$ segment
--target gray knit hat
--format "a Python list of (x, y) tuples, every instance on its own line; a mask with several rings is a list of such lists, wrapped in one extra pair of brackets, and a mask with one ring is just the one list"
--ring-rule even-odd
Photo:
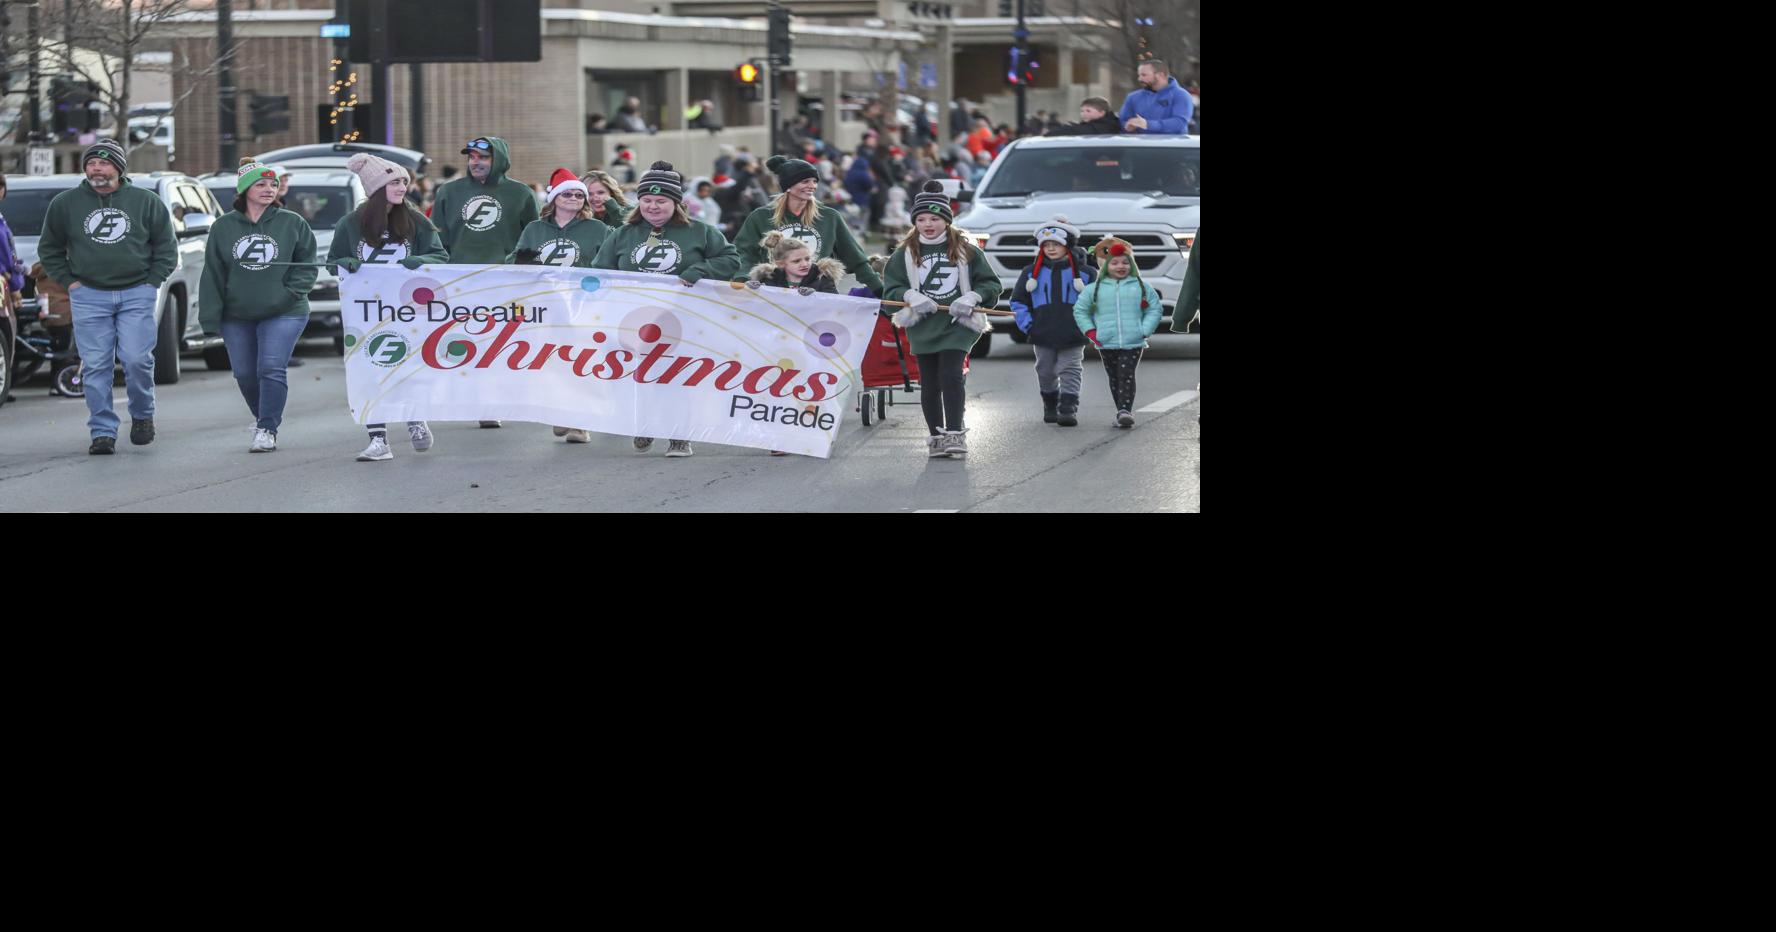
[(120, 174), (127, 174), (127, 163), (124, 149), (117, 141), (107, 138), (101, 138), (84, 152), (81, 164), (83, 169), (87, 161), (97, 158), (111, 162), (117, 169)]
[(939, 181), (933, 180), (926, 182), (921, 192), (915, 198), (912, 214), (915, 219), (920, 212), (929, 212), (940, 216), (947, 222), (953, 222), (954, 217), (949, 198), (944, 192), (944, 186)]
[(683, 176), (675, 171), (671, 163), (664, 161), (655, 161), (647, 172), (642, 175), (634, 193), (638, 197), (645, 195), (657, 195), (667, 197), (678, 203), (683, 203)]

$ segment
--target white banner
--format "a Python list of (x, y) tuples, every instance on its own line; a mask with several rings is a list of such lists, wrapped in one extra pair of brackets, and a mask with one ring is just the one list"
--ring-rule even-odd
[(427, 265), (411, 272), (397, 265), (366, 265), (341, 280), (349, 405), (356, 422), (516, 420), (615, 434), (719, 443), (827, 457), (844, 417), (877, 316), (877, 300), (708, 281), (686, 288), (670, 275), (520, 266)]

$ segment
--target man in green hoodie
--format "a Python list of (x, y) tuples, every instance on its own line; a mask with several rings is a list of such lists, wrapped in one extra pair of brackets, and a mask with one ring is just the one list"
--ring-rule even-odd
[(468, 175), (439, 187), (431, 216), (440, 233), (452, 264), (501, 264), (514, 252), (524, 229), (540, 217), (535, 197), (527, 184), (505, 177), (511, 163), (508, 144), (499, 137), (477, 137), (460, 151), (468, 156)]
[(114, 454), (119, 421), (112, 404), (112, 371), (118, 358), (124, 366), (132, 425), (129, 438), (134, 445), (150, 444), (155, 437), (154, 352), (157, 334), (154, 312), (160, 286), (177, 268), (177, 244), (170, 213), (158, 195), (130, 184), (123, 147), (113, 140), (101, 139), (84, 153), (83, 166), (86, 177), (80, 186), (55, 196), (47, 208), (38, 248), (46, 275), (69, 290), (76, 343), (82, 359), (82, 377), (89, 413), (90, 455)]
[[(506, 141), (498, 137), (476, 137), (460, 151), (468, 157), (468, 176), (446, 183), (437, 192), (431, 216), (452, 264), (504, 264), (514, 252), (524, 230), (541, 216), (535, 196), (527, 184), (504, 177), (510, 166), (510, 151)], [(501, 421), (480, 421), (482, 428), (499, 428)]]

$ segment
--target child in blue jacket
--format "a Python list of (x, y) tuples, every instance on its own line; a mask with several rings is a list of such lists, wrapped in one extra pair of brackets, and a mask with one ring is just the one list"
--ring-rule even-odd
[(1084, 252), (1076, 247), (1079, 231), (1062, 215), (1056, 215), (1051, 222), (1037, 228), (1036, 236), (1039, 252), (1034, 262), (1022, 272), (1013, 290), (1010, 303), (1017, 327), (1028, 335), (1034, 352), (1039, 391), (1044, 407), (1044, 422), (1076, 427), (1086, 338), (1074, 321), (1074, 304), (1096, 273), (1088, 266)]

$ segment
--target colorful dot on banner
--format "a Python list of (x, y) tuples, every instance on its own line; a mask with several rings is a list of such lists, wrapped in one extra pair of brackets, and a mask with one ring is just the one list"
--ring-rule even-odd
[(743, 290), (746, 286), (744, 282), (735, 281), (729, 283), (731, 288), (735, 290)]
[(601, 343), (606, 340), (606, 335), (603, 331), (598, 331), (593, 334), (594, 342)]
[(848, 351), (851, 339), (849, 329), (840, 324), (832, 321), (819, 321), (810, 326), (803, 334), (804, 344), (811, 350), (828, 358), (837, 355), (842, 355)]
[(596, 277), (589, 276), (581, 280), (580, 286), (583, 291), (590, 293), (598, 291), (601, 286), (601, 281)]
[(793, 361), (787, 358), (784, 358), (777, 361), (776, 366), (781, 369), (787, 371), (795, 368)]
[(643, 341), (651, 343), (659, 341), (662, 332), (661, 329), (657, 324), (650, 323), (642, 326), (639, 331), (639, 336)]
[(344, 336), (344, 344), (348, 350), (355, 347), (360, 341), (359, 337), (355, 334), (349, 333)]
[(819, 338), (820, 345), (831, 348), (836, 342), (836, 338), (834, 334), (827, 332), (821, 334)]
[(453, 360), (463, 357), (470, 351), (470, 344), (464, 341), (454, 341), (449, 344), (447, 351), (447, 358)]
[(429, 304), (434, 298), (434, 294), (432, 290), (428, 288), (416, 288), (413, 293), (414, 298), (416, 302)]

